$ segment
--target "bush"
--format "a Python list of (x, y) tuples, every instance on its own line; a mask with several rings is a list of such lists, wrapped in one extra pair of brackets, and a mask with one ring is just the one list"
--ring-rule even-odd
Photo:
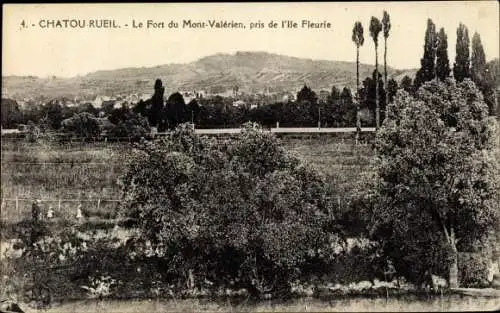
[(479, 253), (459, 253), (458, 266), (459, 270), (460, 284), (462, 287), (471, 288), (483, 288), (489, 286), (488, 279), (489, 261), (487, 257), (483, 254)]
[(70, 118), (64, 120), (60, 123), (64, 132), (67, 132), (79, 137), (90, 138), (98, 136), (100, 132), (99, 123), (95, 116), (86, 112), (82, 112), (84, 113), (75, 114)]
[(245, 287), (254, 297), (268, 291), (289, 293), (291, 279), (299, 274), (304, 265), (312, 259), (319, 257), (319, 251), (328, 245), (328, 228), (331, 222), (324, 178), (318, 172), (287, 153), (272, 134), (265, 133), (251, 125), (246, 125), (239, 136), (233, 140), (222, 141), (197, 136), (189, 125), (179, 125), (170, 138), (154, 142), (144, 142), (139, 146), (122, 179), (125, 204), (122, 213), (138, 220), (142, 241), (151, 245), (154, 255), (164, 260), (169, 279), (201, 287), (200, 283), (208, 279), (213, 287)]
[(35, 125), (32, 121), (29, 121), (26, 128), (26, 137), (25, 137), (27, 141), (33, 143), (33, 142), (37, 142), (41, 134), (41, 131), (39, 127)]
[[(50, 224), (38, 221), (38, 225), (31, 223), (21, 223), (16, 227), (17, 236), (20, 240), (12, 247), (19, 252), (6, 258), (5, 262), (8, 266), (9, 272), (9, 279), (6, 283), (6, 289), (22, 297), (24, 301), (36, 301), (38, 305), (47, 306), (53, 301), (81, 298), (85, 295), (82, 286), (87, 286), (97, 278), (109, 275), (118, 282), (133, 280), (136, 266), (131, 265), (128, 247), (119, 244), (117, 239), (109, 234), (100, 234), (96, 232), (82, 232), (72, 225)], [(112, 287), (117, 289), (120, 285)], [(91, 283), (90, 287), (95, 287)]]
[(124, 138), (128, 137), (132, 139), (137, 140), (143, 137), (147, 137), (150, 132), (150, 127), (147, 118), (135, 113), (131, 110), (127, 108), (122, 108), (113, 110), (112, 114), (107, 118), (114, 126), (110, 129), (109, 134), (110, 136), (118, 138)]
[(382, 280), (384, 280), (384, 258), (377, 254), (377, 246), (372, 246), (361, 248), (356, 246), (348, 252), (336, 255), (334, 259), (332, 275), (332, 282), (348, 285), (349, 284), (364, 281), (369, 281), (373, 282), (375, 278)]

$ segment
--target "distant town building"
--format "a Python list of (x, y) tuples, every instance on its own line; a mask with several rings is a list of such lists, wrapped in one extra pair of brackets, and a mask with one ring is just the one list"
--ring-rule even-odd
[(183, 97), (185, 103), (187, 104), (193, 100), (198, 98), (197, 96), (197, 92), (195, 91), (179, 91)]
[(288, 102), (295, 101), (295, 95), (290, 93), (285, 93), (287, 94), (284, 94), (282, 98), (282, 102)]
[(101, 108), (102, 106), (102, 101), (103, 103), (102, 97), (98, 96), (93, 100), (93, 102), (92, 103), (95, 108)]
[(137, 94), (133, 94), (128, 97), (129, 102), (134, 104), (138, 103), (140, 99), (138, 95)]
[(330, 94), (330, 92), (326, 90), (322, 90), (319, 92), (318, 99), (320, 101), (325, 102), (327, 101)]
[(198, 90), (196, 93), (196, 95), (197, 99), (201, 99), (206, 97), (207, 95), (207, 91), (205, 90)]
[(238, 100), (233, 102), (233, 107), (242, 107), (246, 106), (246, 102), (245, 102), (241, 100)]

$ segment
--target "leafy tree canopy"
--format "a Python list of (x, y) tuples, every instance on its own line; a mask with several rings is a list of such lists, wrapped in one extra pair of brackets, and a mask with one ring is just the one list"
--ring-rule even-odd
[(494, 157), (497, 148), (498, 129), (496, 121), (488, 116), (488, 111), (482, 96), (472, 81), (467, 79), (457, 84), (452, 78), (443, 82), (434, 80), (423, 85), (414, 98), (403, 91), (399, 91), (393, 103), (388, 106), (386, 119), (377, 137), (377, 147), (379, 154), (377, 191), (377, 204), (371, 213), (371, 234), (385, 245), (386, 253), (394, 259), (401, 272), (414, 281), (421, 279), (430, 271), (448, 277), (451, 284), (456, 283), (457, 252), (471, 249), (471, 243), (483, 239), (498, 226), (500, 196), (498, 160)]
[(318, 172), (287, 153), (277, 138), (248, 123), (235, 140), (210, 139), (196, 135), (188, 124), (180, 124), (170, 138), (157, 142), (144, 142), (131, 161), (123, 178), (123, 189), (126, 202), (124, 209), (125, 214), (137, 217), (142, 238), (150, 242), (158, 257), (165, 259), (173, 271), (184, 272), (191, 268), (197, 275), (222, 285), (229, 280), (237, 280), (252, 293), (258, 294), (266, 290), (287, 289), (292, 277), (298, 274), (305, 263), (321, 254), (327, 240), (329, 221), (329, 203), (326, 198), (325, 180)]

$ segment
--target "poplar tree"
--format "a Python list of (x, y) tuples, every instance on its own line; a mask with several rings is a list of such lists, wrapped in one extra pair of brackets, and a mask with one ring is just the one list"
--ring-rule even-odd
[(457, 29), (456, 54), (453, 70), (454, 77), (457, 82), (461, 82), (466, 78), (470, 78), (471, 76), (470, 70), (469, 47), (470, 43), (468, 33), (468, 29), (464, 24), (460, 23)]
[[(375, 17), (372, 17), (370, 23), (370, 29), (369, 27), (370, 35), (374, 41), (375, 49), (375, 69), (376, 73), (379, 73), (378, 68), (378, 35), (382, 29), (382, 25), (379, 19)], [(379, 87), (377, 82), (375, 85), (375, 91), (376, 113), (376, 129), (378, 130), (380, 126), (380, 118), (379, 95)], [(374, 76), (378, 81), (379, 75)]]
[(358, 119), (359, 104), (359, 91), (360, 87), (359, 78), (359, 51), (360, 47), (364, 44), (364, 31), (361, 22), (357, 21), (355, 24), (353, 28), (352, 35), (352, 40), (354, 43), (356, 47), (356, 91), (355, 95), (356, 101), (356, 110), (357, 112), (356, 115)]
[(484, 49), (481, 40), (480, 36), (476, 31), (472, 38), (472, 48), (470, 64), (471, 64), (471, 77), (474, 82), (481, 88), (484, 82), (486, 75), (486, 61)]
[[(383, 26), (384, 46), (384, 88), (388, 90), (387, 69), (387, 41), (391, 27), (390, 17), (388, 13), (384, 10), (383, 13), (383, 17), (382, 22)], [(387, 96), (386, 99), (385, 105), (387, 105)]]
[(435, 76), (435, 68), (436, 48), (437, 38), (436, 29), (435, 25), (431, 19), (428, 19), (427, 23), (427, 27), (425, 36), (424, 53), (423, 57), (421, 60), (421, 68), (417, 71), (416, 76), (414, 82), (416, 91), (424, 82), (432, 80)]
[(447, 48), (448, 50), (448, 43), (447, 36), (443, 28), (441, 28), (438, 34), (436, 54), (436, 75), (438, 79), (443, 81), (449, 76), (451, 71), (449, 62), (448, 53)]
[[(476, 31), (472, 37), (471, 60), (471, 78), (481, 91), (483, 94), (486, 102), (488, 106), (490, 115), (495, 115), (497, 103), (498, 102), (495, 90), (495, 81), (498, 76), (498, 71), (493, 67), (486, 63), (486, 59), (484, 50), (480, 36)], [(490, 64), (493, 65), (494, 61)]]
[(364, 31), (361, 22), (357, 21), (354, 26), (353, 28), (352, 35), (352, 40), (354, 43), (356, 47), (356, 82), (357, 90), (357, 94), (360, 87), (359, 86), (359, 51), (360, 47), (364, 44)]

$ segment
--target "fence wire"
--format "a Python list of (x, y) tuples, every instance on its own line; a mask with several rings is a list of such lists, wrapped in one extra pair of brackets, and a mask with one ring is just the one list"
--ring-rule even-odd
[[(51, 209), (56, 216), (72, 216), (76, 217), (84, 212), (93, 212), (94, 215), (112, 215), (114, 210), (122, 200), (120, 199), (109, 199), (105, 198), (87, 199), (75, 199), (53, 198), (39, 198), (18, 197), (14, 198), (1, 198), (0, 220), (3, 222), (14, 223), (22, 220), (22, 219), (30, 216), (32, 205), (36, 203), (40, 207), (42, 215), (46, 216)], [(105, 212), (101, 211), (105, 205), (107, 207)], [(112, 204), (111, 208), (108, 204)]]

